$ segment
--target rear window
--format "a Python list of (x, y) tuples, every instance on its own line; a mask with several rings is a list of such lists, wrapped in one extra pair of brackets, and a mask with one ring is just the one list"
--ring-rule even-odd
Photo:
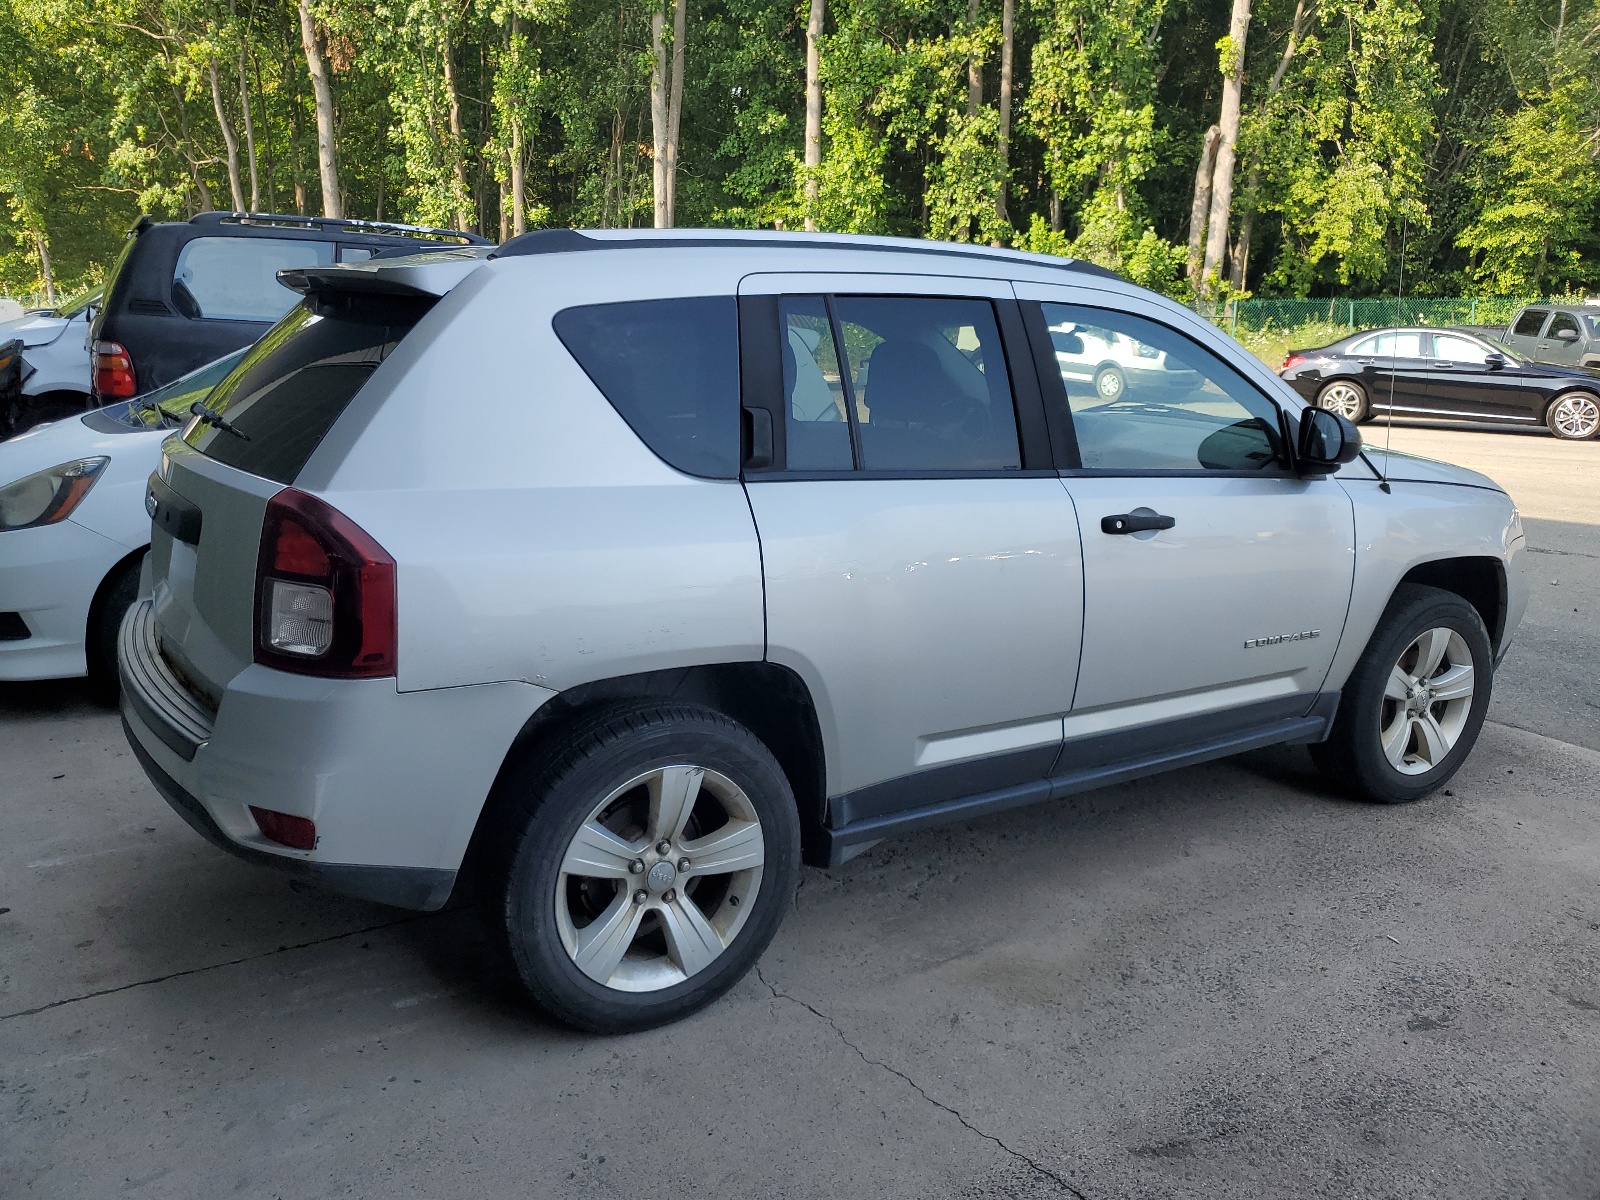
[(324, 436), (370, 376), (426, 311), (428, 304), (388, 301), (351, 306), (335, 315), (319, 315), (307, 303), (296, 308), (263, 337), (211, 394), (208, 405), (238, 430), (238, 434), (193, 420), (183, 435), (188, 444), (217, 461), (283, 484), (292, 483)]
[(733, 296), (627, 302), (565, 309), (553, 318), (556, 335), (631, 428), (659, 457), (678, 470), (701, 477), (737, 478), (739, 470), (739, 388), (737, 307)]
[(300, 297), (277, 281), (277, 271), (333, 263), (335, 248), (334, 243), (306, 239), (210, 236), (191, 239), (180, 251), (174, 274), (173, 297), (175, 306), (186, 317), (261, 322), (277, 321)]

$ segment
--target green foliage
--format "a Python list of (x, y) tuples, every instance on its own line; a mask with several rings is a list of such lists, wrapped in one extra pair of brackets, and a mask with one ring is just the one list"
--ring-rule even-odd
[[(1221, 72), (1243, 62), (1243, 115), (1230, 238), (1251, 238), (1244, 294), (1285, 296), (1393, 294), (1404, 266), (1408, 289), (1530, 293), (1599, 285), (1600, 0), (1269, 0), (1257, 0), (1245, 44), (1228, 38), (1228, 4), (1149, 0), (1018, 0), (1009, 151), (1000, 153), (1000, 0), (830, 0), (822, 41), (823, 155), (809, 212), (803, 154), (806, 0), (689, 0), (677, 223), (799, 229), (809, 216), (823, 229), (995, 243), (1091, 260), (1170, 296), (1192, 298), (1183, 274), (1194, 169), (1204, 128), (1217, 120)], [(232, 204), (225, 128), (237, 142), (239, 179), (249, 200), (249, 113), (261, 209), (321, 212), (314, 109), (294, 0), (0, 0), (0, 291), (42, 292), (47, 260), (59, 292), (96, 277), (139, 211), (175, 218)], [(649, 26), (666, 0), (311, 0), (316, 29), (332, 76), (343, 209), (354, 216), (473, 228), (496, 236), (509, 228), (512, 155), (521, 153), (529, 225), (638, 226), (652, 221)], [(970, 65), (982, 77), (981, 102), (969, 99)]]

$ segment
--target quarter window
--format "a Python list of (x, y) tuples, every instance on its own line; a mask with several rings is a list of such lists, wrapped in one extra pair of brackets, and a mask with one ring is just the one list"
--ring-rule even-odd
[(1084, 469), (1108, 471), (1273, 471), (1283, 462), (1278, 408), (1222, 360), (1174, 330), (1130, 314), (1075, 305), (1048, 303), (1042, 305), (1071, 412), (1082, 464)]
[(732, 296), (639, 301), (575, 307), (558, 312), (553, 320), (556, 334), (596, 386), (640, 438), (663, 460), (680, 471), (705, 477), (732, 478), (739, 474), (739, 382), (737, 306)]
[(278, 282), (277, 274), (280, 270), (332, 264), (335, 250), (334, 243), (313, 240), (260, 237), (198, 237), (185, 244), (179, 254), (173, 280), (173, 300), (180, 312), (186, 317), (275, 323), (301, 298)]
[(1522, 336), (1536, 337), (1540, 332), (1548, 310), (1530, 309), (1524, 311), (1518, 319), (1513, 329), (1514, 334)]

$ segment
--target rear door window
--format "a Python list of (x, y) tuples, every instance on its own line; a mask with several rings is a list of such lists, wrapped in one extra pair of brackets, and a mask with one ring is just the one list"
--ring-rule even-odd
[(1523, 312), (1516, 322), (1512, 332), (1516, 335), (1521, 336), (1536, 337), (1540, 332), (1548, 310), (1536, 309), (1530, 309)]
[(185, 244), (179, 254), (173, 280), (174, 304), (184, 316), (193, 318), (264, 322), (277, 321), (299, 300), (298, 295), (278, 282), (277, 271), (333, 263), (335, 243), (304, 239), (214, 236), (194, 238)]
[(188, 444), (216, 460), (258, 476), (286, 484), (292, 483), (324, 436), (372, 374), (431, 306), (429, 302), (389, 301), (351, 305), (338, 316), (317, 315), (307, 304), (296, 308), (265, 335), (209, 397), (208, 407), (226, 419), (238, 433), (192, 420), (183, 435)]
[(553, 324), (556, 334), (599, 390), (639, 438), (666, 463), (687, 474), (713, 478), (737, 478), (739, 471), (739, 377), (737, 304), (732, 295), (624, 302), (568, 308), (556, 314)]

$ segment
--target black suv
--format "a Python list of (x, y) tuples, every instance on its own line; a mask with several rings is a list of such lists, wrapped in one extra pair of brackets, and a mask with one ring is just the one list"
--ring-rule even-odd
[(206, 212), (186, 222), (157, 223), (144, 216), (134, 225), (106, 281), (104, 302), (91, 324), (92, 388), (96, 404), (141, 394), (259, 339), (300, 297), (277, 281), (279, 270), (361, 261), (390, 251), (418, 252), (447, 245), (491, 244), (477, 235), (437, 229), (345, 219), (257, 214)]

